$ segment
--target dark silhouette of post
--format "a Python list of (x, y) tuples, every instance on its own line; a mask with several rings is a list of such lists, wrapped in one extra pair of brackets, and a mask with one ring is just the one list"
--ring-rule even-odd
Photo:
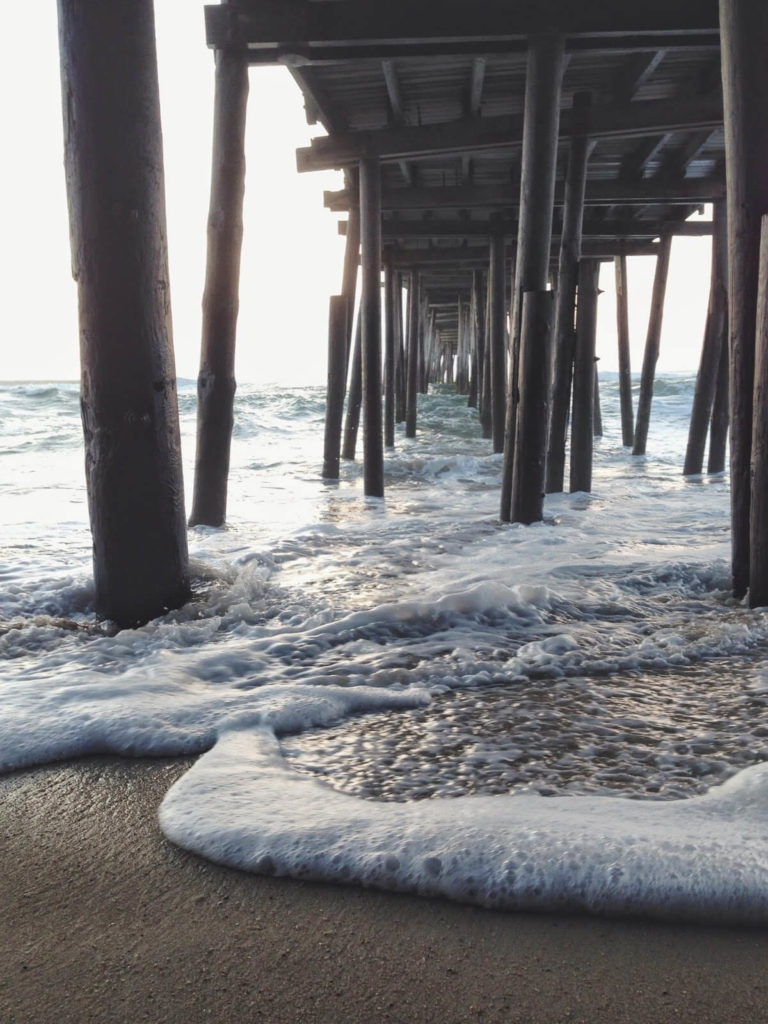
[(244, 51), (217, 50), (216, 56), (212, 169), (207, 235), (207, 265), (203, 300), (200, 368), (197, 385), (197, 438), (194, 489), (190, 525), (222, 526), (226, 519), (227, 492), (231, 441), (234, 419), (236, 329), (239, 306), (239, 283), (243, 228), (243, 206), (245, 187), (245, 160), (244, 143), (249, 85), (247, 56)]
[(656, 366), (658, 360), (662, 325), (663, 311), (671, 247), (671, 235), (663, 235), (660, 240), (653, 286), (648, 329), (644, 354), (633, 449), (632, 455), (644, 455), (646, 450)]
[(366, 496), (384, 497), (381, 374), (381, 180), (378, 160), (366, 157), (360, 160), (359, 174), (361, 246), (361, 300), (360, 309), (361, 331), (364, 444), (364, 492)]
[(628, 285), (626, 255), (622, 253), (615, 257), (615, 282), (617, 305), (617, 323), (620, 401), (622, 436), (623, 446), (632, 447), (634, 440), (634, 423), (630, 355), (630, 343), (628, 309)]
[(725, 468), (728, 431), (729, 425), (729, 377), (730, 355), (727, 340), (727, 290), (726, 288), (724, 317), (726, 325), (717, 375), (717, 382), (710, 426), (707, 472), (712, 474), (723, 472)]
[(501, 453), (504, 448), (504, 428), (506, 401), (506, 341), (507, 337), (506, 322), (506, 287), (504, 245), (504, 235), (497, 230), (490, 239), (489, 288), (490, 297), (489, 308), (490, 384), (491, 407), (492, 449), (494, 453)]
[(351, 355), (351, 364), (347, 405), (342, 447), (342, 458), (351, 461), (355, 459), (362, 400), (362, 355), (361, 332), (361, 319), (358, 315)]
[(694, 475), (702, 472), (706, 442), (717, 385), (717, 381), (723, 344), (727, 344), (727, 297), (727, 236), (724, 205), (721, 200), (714, 204), (714, 225), (712, 241), (710, 292), (701, 357), (697, 376), (683, 471), (684, 475)]
[(340, 452), (345, 384), (347, 321), (348, 299), (343, 295), (330, 297), (329, 304), (328, 356), (326, 409), (324, 443), (323, 478), (329, 480), (338, 480), (340, 473)]
[(419, 385), (419, 307), (420, 303), (418, 271), (411, 271), (408, 294), (407, 366), (406, 381), (406, 427), (405, 431), (406, 437), (411, 438), (416, 437), (417, 421), (417, 400)]
[[(519, 401), (523, 390), (529, 386), (523, 375), (518, 379), (522, 293), (546, 291), (549, 279), (551, 243), (561, 87), (564, 68), (564, 38), (559, 35), (542, 35), (529, 38), (521, 167), (520, 212), (519, 217), (510, 333), (512, 349), (512, 371), (509, 376), (505, 428), (500, 517), (502, 521), (510, 521), (512, 506), (521, 499), (513, 498), (513, 472), (518, 447), (516, 437)], [(529, 480), (526, 473), (514, 474), (517, 485), (524, 490), (538, 488), (538, 474)], [(547, 346), (546, 362), (551, 367), (551, 331), (539, 339), (539, 344)], [(549, 383), (542, 396), (530, 395), (530, 402), (543, 400), (549, 417)], [(546, 459), (546, 434), (541, 461)], [(526, 464), (538, 465), (538, 459)]]
[(386, 448), (394, 448), (395, 442), (395, 373), (396, 351), (396, 318), (397, 314), (395, 292), (397, 273), (394, 269), (389, 259), (385, 266), (385, 345), (384, 368), (384, 443)]
[(106, 3), (58, 0), (66, 172), (73, 273), (78, 286), (81, 369), (81, 405), (85, 444), (87, 489), (93, 545), (95, 604), (99, 613), (126, 627), (141, 623), (183, 603), (189, 594), (188, 563), (167, 254), (163, 159), (152, 0), (116, 0)]
[(726, 164), (729, 271), (729, 335), (731, 396), (730, 449), (733, 590), (736, 597), (743, 597), (750, 583), (750, 551), (751, 461), (755, 346), (761, 217), (768, 211), (768, 118), (768, 66), (765, 56), (768, 46), (768, 5), (750, 0), (719, 0)]
[(553, 348), (554, 353), (550, 423), (547, 458), (547, 493), (563, 491), (566, 441), (572, 382), (575, 335), (574, 329), (575, 297), (581, 248), (582, 228), (588, 159), (593, 146), (587, 136), (592, 94), (585, 92), (575, 94), (573, 101), (574, 128), (571, 138), (565, 189), (562, 232), (559, 252)]
[(595, 348), (596, 337), (597, 305), (599, 293), (599, 261), (591, 259), (582, 259), (579, 270), (576, 351), (575, 355), (570, 470), (570, 492), (590, 491), (592, 486), (594, 423)]
[(750, 556), (749, 599), (750, 608), (768, 606), (768, 213), (762, 219), (756, 319), (754, 401), (751, 463)]

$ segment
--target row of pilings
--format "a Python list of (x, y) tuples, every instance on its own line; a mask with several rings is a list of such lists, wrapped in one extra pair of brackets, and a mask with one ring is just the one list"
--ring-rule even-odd
[[(97, 610), (122, 625), (136, 624), (183, 602), (190, 592), (169, 295), (162, 153), (152, 0), (112, 0), (111, 4), (58, 0), (66, 163), (74, 273), (79, 293), (83, 417)], [(520, 200), (512, 292), (502, 233), (492, 235), (487, 280), (474, 286), (471, 374), (484, 424), (504, 461), (500, 517), (527, 523), (541, 518), (544, 490), (561, 485), (555, 470), (560, 443), (551, 409), (570, 406), (551, 396), (552, 366), (573, 365), (573, 432), (585, 461), (571, 487), (588, 488), (594, 401), (594, 313), (597, 265), (578, 257), (580, 175), (589, 156), (588, 101), (578, 101), (582, 128), (571, 139), (569, 228), (554, 294), (550, 289), (553, 192), (565, 40), (555, 34), (529, 40)], [(734, 591), (754, 605), (768, 603), (768, 443), (766, 439), (768, 239), (761, 250), (761, 218), (768, 213), (768, 66), (763, 58), (768, 32), (768, 7), (748, 0), (720, 0), (727, 177), (728, 338), (701, 364), (701, 403), (722, 423), (723, 377), (710, 367), (729, 361)], [(383, 446), (393, 439), (392, 423), (402, 414), (409, 434), (416, 430), (416, 397), (437, 365), (450, 373), (447, 352), (431, 359), (400, 335), (438, 334), (437, 315), (424, 317), (420, 269), (411, 265), (407, 319), (400, 309), (402, 268), (385, 258), (387, 323), (382, 347), (381, 287), (382, 253), (380, 176), (376, 158), (365, 157), (351, 176), (359, 196), (359, 229), (361, 274), (358, 326), (353, 339), (351, 277), (357, 254), (350, 243), (342, 295), (330, 303), (329, 363), (334, 375), (325, 470), (333, 477), (339, 419), (339, 396), (349, 376), (348, 415), (362, 408), (366, 494), (383, 494)], [(216, 122), (199, 399), (198, 449), (192, 521), (220, 526), (226, 516), (226, 482), (235, 385), (233, 368), (240, 239), (242, 235), (241, 145), (247, 93), (247, 57), (235, 47), (217, 52)], [(643, 451), (658, 344), (656, 325), (650, 325), (632, 450)], [(656, 290), (663, 295), (667, 239), (661, 239)], [(722, 334), (723, 300), (710, 316), (712, 334)], [(618, 259), (619, 294), (626, 296), (625, 266)], [(569, 372), (555, 370), (558, 389)], [(619, 322), (620, 347), (627, 327)]]

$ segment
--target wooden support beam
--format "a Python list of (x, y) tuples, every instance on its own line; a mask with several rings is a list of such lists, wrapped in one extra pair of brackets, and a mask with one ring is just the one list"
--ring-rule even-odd
[[(310, 146), (297, 150), (297, 167), (300, 172), (340, 168), (358, 161), (362, 152), (376, 155), (383, 163), (406, 159), (422, 159), (465, 152), (499, 151), (522, 147), (523, 119), (519, 115), (464, 119), (435, 125), (346, 133), (314, 139)], [(591, 138), (658, 137), (676, 131), (719, 127), (723, 121), (722, 105), (716, 96), (665, 101), (637, 101), (627, 104), (608, 104), (594, 107)], [(573, 129), (567, 110), (563, 115), (560, 132), (567, 139)]]
[[(430, 219), (417, 221), (385, 220), (382, 226), (382, 239), (387, 244), (407, 239), (470, 238), (487, 237), (494, 229), (491, 223), (496, 223), (507, 237), (517, 236), (518, 222), (514, 220), (493, 221), (489, 218), (471, 220), (436, 220)], [(582, 229), (584, 237), (610, 239), (621, 238), (628, 240), (650, 240), (663, 234), (678, 235), (688, 237), (701, 237), (711, 235), (713, 228), (711, 221), (636, 220), (623, 219), (608, 221), (585, 221)], [(562, 236), (556, 232), (553, 237), (559, 240)], [(340, 221), (339, 228), (345, 223)]]
[(721, 346), (721, 356), (717, 376), (717, 383), (710, 426), (707, 472), (711, 474), (721, 473), (725, 470), (727, 441), (729, 422), (729, 382), (730, 356), (728, 344), (728, 333), (727, 286), (722, 297), (726, 305), (724, 315), (725, 323), (723, 340)]
[(381, 380), (381, 246), (380, 167), (374, 157), (360, 160), (359, 173), (361, 241), (361, 300), (360, 309), (361, 331), (364, 438), (364, 494), (369, 497), (383, 497), (384, 491)]
[(481, 57), (477, 57), (472, 61), (472, 65), (467, 107), (467, 115), (471, 117), (480, 117), (482, 106), (482, 99), (486, 70), (486, 60)]
[(732, 562), (734, 595), (744, 597), (750, 582), (750, 520), (751, 488), (750, 473), (753, 424), (753, 394), (761, 218), (768, 210), (768, 120), (768, 65), (765, 60), (768, 43), (768, 5), (747, 0), (721, 0), (720, 12), (727, 177), (727, 209), (729, 265), (729, 345), (731, 356), (731, 442)]
[(385, 263), (385, 341), (384, 364), (384, 444), (386, 448), (394, 448), (395, 442), (395, 373), (396, 351), (396, 320), (397, 314), (395, 293), (397, 273), (388, 259)]
[(634, 98), (637, 92), (648, 79), (652, 77), (657, 68), (666, 55), (666, 49), (659, 49), (651, 52), (638, 52), (631, 54), (622, 65), (614, 79), (611, 94), (620, 102), (630, 103)]
[(182, 604), (190, 594), (180, 441), (170, 305), (162, 141), (152, 0), (114, 0), (110, 5), (59, 0), (59, 35), (64, 121), (65, 171), (69, 211), (72, 266), (78, 292), (81, 369), (81, 411), (84, 431), (86, 478), (93, 549), (95, 604), (98, 613), (125, 627), (135, 626)]
[(504, 432), (506, 401), (506, 355), (507, 341), (506, 278), (503, 236), (497, 233), (491, 236), (489, 268), (489, 332), (491, 413), (493, 452), (500, 453), (504, 450)]
[(482, 53), (490, 44), (509, 46), (530, 36), (550, 32), (555, 27), (569, 37), (587, 36), (626, 47), (628, 35), (658, 36), (657, 46), (675, 43), (685, 45), (687, 34), (702, 34), (707, 38), (718, 31), (717, 8), (714, 0), (646, 0), (643, 5), (616, 4), (607, 12), (604, 0), (543, 0), (506, 3), (501, 0), (477, 0), (469, 6), (460, 0), (443, 0), (439, 7), (414, 5), (410, 0), (392, 0), (378, 5), (335, 4), (332, 18), (325, 5), (304, 0), (239, 0), (237, 12), (230, 15), (218, 5), (205, 6), (206, 37), (208, 45), (216, 48), (244, 42), (274, 61), (304, 56), (368, 56), (391, 53), (393, 48), (418, 55), (428, 47), (437, 47), (439, 52), (451, 52), (459, 45)]
[[(626, 181), (587, 181), (584, 205), (592, 207), (619, 205), (647, 205), (655, 203), (666, 205), (688, 205), (713, 201), (726, 195), (724, 176), (696, 179), (679, 179), (664, 181), (645, 179)], [(431, 188), (384, 188), (382, 196), (382, 208), (384, 212), (440, 210), (516, 210), (519, 204), (519, 190), (516, 194), (510, 186), (463, 185)], [(354, 208), (357, 201), (357, 194), (344, 190), (324, 192), (324, 206), (335, 212), (344, 212)], [(565, 183), (560, 180), (555, 189), (555, 206), (562, 206), (565, 201)]]
[(346, 374), (347, 301), (343, 295), (330, 296), (329, 306), (328, 353), (325, 430), (324, 439), (323, 479), (338, 480), (340, 473), (340, 449)]
[(754, 399), (751, 462), (750, 551), (749, 602), (751, 608), (768, 606), (768, 214), (764, 214), (762, 220), (756, 317)]
[(626, 254), (621, 252), (615, 259), (615, 285), (617, 305), (617, 323), (619, 378), (622, 442), (625, 447), (632, 447), (634, 440), (634, 424), (631, 375), (629, 321), (628, 310), (628, 286)]
[(700, 363), (696, 382), (683, 472), (684, 476), (702, 473), (706, 441), (717, 384), (717, 379), (723, 342), (727, 343), (727, 239), (726, 212), (722, 201), (715, 205), (715, 216), (716, 230), (713, 236), (709, 302)]
[[(528, 409), (534, 403), (542, 403), (549, 418), (549, 380), (543, 394), (539, 392), (539, 379), (535, 371), (530, 381), (519, 377), (520, 333), (523, 292), (544, 292), (548, 286), (562, 80), (564, 67), (564, 38), (559, 35), (543, 35), (530, 38), (527, 64), (520, 204), (515, 273), (511, 306), (510, 327), (511, 353), (506, 415), (500, 513), (502, 522), (510, 521), (513, 507), (529, 506), (537, 487), (539, 495), (543, 494), (546, 453), (546, 430), (541, 453), (526, 453), (526, 461), (519, 471), (514, 467), (520, 452), (517, 440), (517, 418), (520, 396), (524, 391)], [(537, 301), (535, 317), (532, 313), (529, 328), (541, 330), (540, 337), (529, 337), (528, 345), (541, 347), (535, 366), (542, 360), (549, 373), (552, 363), (552, 337)], [(534, 469), (540, 459), (542, 479)]]
[(351, 356), (351, 364), (347, 406), (342, 449), (342, 458), (346, 460), (354, 460), (356, 455), (357, 439), (362, 401), (362, 364), (361, 317), (358, 316)]
[(595, 344), (596, 338), (597, 305), (599, 293), (599, 264), (593, 260), (582, 260), (579, 267), (577, 331), (574, 376), (570, 469), (570, 492), (591, 491), (592, 479), (594, 425)]
[(231, 438), (234, 420), (236, 330), (239, 306), (240, 263), (243, 235), (243, 207), (245, 188), (245, 135), (249, 87), (247, 62), (242, 51), (219, 51), (216, 56), (212, 173), (207, 231), (207, 258), (205, 287), (203, 299), (200, 368), (197, 383), (197, 439), (193, 501), (189, 524), (219, 527), (225, 523)]
[(416, 437), (417, 421), (417, 408), (419, 385), (419, 333), (419, 317), (421, 301), (420, 297), (418, 272), (411, 272), (408, 299), (407, 373), (406, 378), (406, 426), (405, 433), (408, 438)]
[(646, 449), (656, 365), (658, 358), (665, 296), (671, 248), (671, 237), (665, 235), (661, 240), (654, 279), (649, 320), (642, 371), (633, 449), (632, 455), (645, 455)]
[(559, 256), (553, 344), (554, 358), (549, 436), (547, 454), (546, 493), (563, 491), (564, 478), (566, 438), (569, 415), (575, 341), (574, 322), (575, 297), (581, 248), (587, 165), (592, 146), (588, 137), (591, 93), (577, 93), (573, 100), (573, 108), (580, 116), (573, 119), (578, 126), (571, 140), (569, 154), (565, 202)]

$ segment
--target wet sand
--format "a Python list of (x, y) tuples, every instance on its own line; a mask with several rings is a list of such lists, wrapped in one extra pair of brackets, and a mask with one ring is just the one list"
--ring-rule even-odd
[(99, 758), (44, 767), (0, 778), (0, 1024), (90, 1024), (240, 1022), (331, 1024), (390, 1022), (530, 1024), (652, 1022), (768, 1022), (768, 930), (709, 928), (567, 916), (498, 913), (442, 902), (358, 889), (253, 876), (208, 863), (167, 843), (157, 827), (157, 809), (165, 791), (190, 762)]

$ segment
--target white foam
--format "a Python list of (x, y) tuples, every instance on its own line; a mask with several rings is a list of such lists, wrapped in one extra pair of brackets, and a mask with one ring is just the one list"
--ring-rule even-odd
[(599, 797), (474, 796), (403, 804), (366, 801), (335, 792), (322, 782), (298, 773), (287, 765), (269, 729), (228, 731), (168, 793), (159, 812), (163, 832), (175, 843), (220, 863), (250, 871), (355, 884), (449, 898), (495, 908), (561, 910), (768, 925), (768, 764), (752, 767), (701, 797), (668, 803)]

